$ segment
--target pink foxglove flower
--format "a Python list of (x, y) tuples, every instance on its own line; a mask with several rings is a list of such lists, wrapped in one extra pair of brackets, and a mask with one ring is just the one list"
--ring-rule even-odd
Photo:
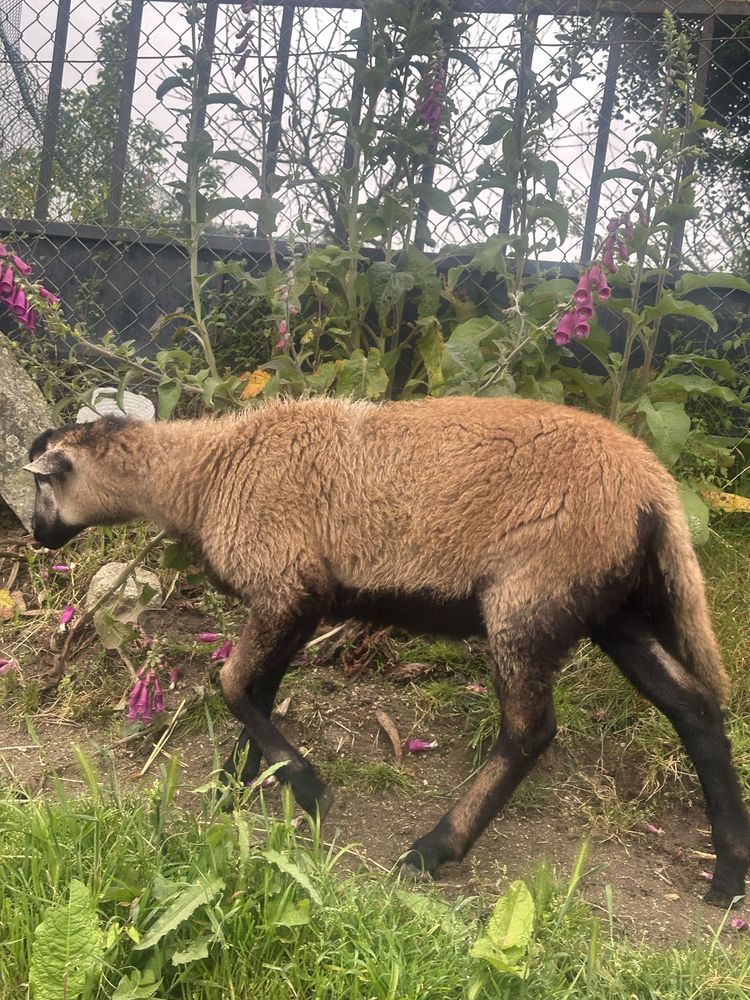
[(7, 267), (3, 272), (0, 268), (0, 297), (7, 298), (11, 295), (15, 287), (13, 271), (11, 267)]
[(748, 921), (742, 918), (733, 918), (730, 922), (730, 926), (733, 930), (740, 931), (747, 931), (749, 926)]
[(281, 336), (285, 336), (287, 333), (287, 323), (283, 320), (278, 323), (278, 331)]
[(27, 276), (32, 273), (32, 267), (22, 259), (16, 255), (12, 255), (12, 259), (14, 264), (17, 269), (22, 275)]
[(71, 568), (68, 564), (54, 564), (51, 568), (52, 571), (56, 573), (63, 573), (61, 574), (69, 573)]
[(4, 244), (0, 242), (0, 256), (7, 256), (8, 252), (7, 248)]
[(577, 306), (581, 307), (590, 304), (592, 300), (591, 289), (591, 275), (589, 271), (581, 275), (576, 289), (573, 294), (573, 299)]
[(154, 678), (154, 694), (153, 705), (154, 711), (158, 714), (163, 714), (165, 710), (163, 691), (157, 674)]
[(289, 340), (285, 337), (281, 337), (276, 344), (276, 348), (279, 350), (284, 350), (287, 346)]
[(568, 310), (560, 320), (554, 334), (554, 341), (557, 346), (561, 347), (569, 344), (574, 331), (576, 322), (574, 310)]
[(221, 638), (221, 634), (214, 632), (200, 632), (196, 634), (196, 639), (198, 642), (211, 643), (217, 641)]
[(177, 682), (180, 678), (182, 673), (179, 667), (174, 667), (170, 669), (168, 676), (169, 680), (169, 689), (172, 690), (176, 687)]
[(59, 297), (58, 297), (52, 293), (47, 289), (43, 287), (39, 287), (39, 292), (40, 296), (48, 301), (51, 305), (58, 305), (60, 301)]
[(425, 752), (437, 748), (437, 741), (427, 741), (420, 739), (410, 739), (406, 741), (406, 747), (407, 751), (413, 754)]
[(76, 610), (73, 605), (68, 604), (63, 610), (59, 619), (59, 632), (65, 632), (69, 624), (72, 620), (75, 614)]
[(219, 648), (213, 651), (210, 658), (212, 662), (223, 662), (229, 657), (233, 649), (233, 642), (227, 639)]
[(590, 327), (588, 323), (582, 320), (576, 319), (574, 329), (575, 336), (579, 339), (583, 339), (589, 335), (590, 331)]
[(0, 676), (6, 675), (17, 671), (20, 669), (17, 660), (2, 658), (0, 661)]

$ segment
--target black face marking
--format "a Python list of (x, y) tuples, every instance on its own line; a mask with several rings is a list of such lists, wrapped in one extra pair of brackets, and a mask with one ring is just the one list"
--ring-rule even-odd
[(36, 518), (32, 518), (32, 529), (35, 540), (44, 547), (55, 550), (61, 547), (85, 529), (88, 525), (68, 525), (58, 518), (49, 524), (39, 524)]
[(392, 625), (416, 632), (436, 634), (454, 638), (465, 638), (485, 635), (485, 628), (477, 598), (474, 594), (466, 598), (449, 600), (428, 591), (411, 592), (363, 591), (341, 587), (337, 589), (330, 616), (343, 620), (353, 618), (380, 626)]

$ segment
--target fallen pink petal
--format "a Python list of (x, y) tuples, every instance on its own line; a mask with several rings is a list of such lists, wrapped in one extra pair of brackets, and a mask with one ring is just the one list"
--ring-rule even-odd
[(406, 741), (405, 745), (408, 752), (415, 754), (425, 752), (437, 748), (437, 741), (428, 741), (420, 739), (411, 739)]
[(470, 683), (466, 685), (466, 690), (476, 694), (483, 695), (487, 694), (487, 689), (484, 685), (477, 683)]
[(69, 604), (63, 610), (59, 619), (59, 630), (64, 632), (76, 613), (76, 610), (74, 606)]
[(54, 564), (51, 568), (52, 571), (56, 573), (69, 573), (71, 568), (68, 564)]
[(220, 662), (226, 660), (231, 654), (233, 647), (233, 642), (230, 640), (225, 640), (225, 642), (217, 649), (212, 653), (210, 658), (212, 662)]
[(749, 926), (748, 921), (742, 918), (733, 918), (730, 922), (730, 926), (733, 930), (740, 931), (747, 931)]
[(654, 834), (662, 834), (663, 830), (654, 825), (650, 823), (646, 822), (644, 825), (644, 829), (648, 832)]
[(700, 873), (701, 877), (708, 881), (712, 881), (713, 879), (713, 874), (710, 872), (703, 870)]
[(221, 633), (211, 632), (200, 632), (196, 634), (196, 641), (206, 643), (211, 643), (217, 641), (222, 638)]
[(9, 674), (20, 669), (18, 662), (12, 659), (0, 659), (0, 676)]

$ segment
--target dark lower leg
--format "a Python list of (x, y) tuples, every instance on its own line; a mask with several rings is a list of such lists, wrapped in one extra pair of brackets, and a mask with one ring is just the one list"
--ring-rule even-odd
[(650, 634), (647, 623), (638, 616), (624, 617), (616, 623), (609, 623), (607, 629), (593, 638), (638, 689), (662, 711), (672, 722), (699, 777), (705, 796), (716, 856), (714, 876), (705, 900), (724, 906), (729, 905), (734, 897), (744, 895), (745, 877), (750, 859), (750, 826), (738, 777), (731, 760), (731, 751), (720, 706), (714, 695), (704, 687)]
[[(241, 776), (244, 781), (257, 773), (261, 756), (270, 764), (288, 762), (276, 772), (280, 780), (290, 784), (296, 801), (311, 814), (319, 808), (322, 815), (330, 805), (330, 797), (325, 786), (310, 763), (287, 741), (270, 721), (270, 714), (276, 694), (289, 662), (313, 632), (319, 617), (312, 602), (308, 607), (288, 611), (283, 619), (273, 621), (266, 618), (260, 625), (254, 618), (248, 622), (230, 658), (221, 670), (221, 688), (228, 706), (244, 727), (233, 756), (247, 746), (248, 752)], [(224, 769), (231, 774), (236, 768), (236, 762), (231, 757)]]
[(404, 864), (432, 875), (443, 862), (463, 859), (479, 835), (508, 800), (519, 783), (530, 771), (554, 737), (556, 728), (550, 689), (524, 692), (520, 680), (515, 688), (503, 694), (503, 719), (499, 738), (480, 774), (458, 802), (429, 833), (415, 841), (404, 859)]
[[(257, 776), (260, 770), (262, 754), (259, 746), (251, 737), (247, 729), (243, 728), (230, 755), (223, 764), (221, 777), (225, 782), (229, 776), (235, 776), (239, 782), (246, 785), (251, 783)], [(267, 717), (270, 717), (283, 674), (280, 670), (274, 675), (265, 679), (263, 683), (257, 682), (252, 686), (250, 697)]]

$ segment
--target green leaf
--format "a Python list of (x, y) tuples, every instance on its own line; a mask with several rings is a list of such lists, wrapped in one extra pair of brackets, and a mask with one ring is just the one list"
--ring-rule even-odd
[(151, 948), (163, 938), (166, 934), (175, 929), (187, 920), (198, 907), (210, 903), (218, 893), (224, 889), (225, 881), (215, 874), (207, 878), (200, 879), (188, 886), (151, 926), (139, 943), (134, 946), (134, 950), (141, 951)]
[(243, 198), (227, 196), (218, 198), (208, 199), (205, 204), (205, 214), (207, 221), (229, 211), (249, 211), (248, 200)]
[(445, 345), (442, 335), (441, 325), (435, 317), (430, 317), (419, 321), (416, 325), (422, 332), (416, 344), (416, 349), (423, 361), (428, 375), (428, 385), (430, 394), (435, 395), (444, 382), (442, 367)]
[(260, 169), (256, 163), (235, 150), (219, 150), (214, 152), (213, 158), (216, 159), (233, 163), (243, 167), (251, 173), (256, 179), (260, 179)]
[(718, 328), (718, 323), (713, 314), (704, 306), (682, 299), (675, 299), (671, 292), (664, 292), (660, 302), (655, 306), (646, 306), (643, 311), (644, 317), (649, 320), (670, 315), (679, 315), (693, 318), (705, 323), (715, 332)]
[(208, 947), (213, 939), (213, 935), (208, 935), (199, 938), (189, 944), (186, 948), (175, 951), (172, 955), (171, 960), (173, 965), (185, 965), (198, 960), (208, 958)]
[(179, 571), (186, 569), (194, 562), (189, 551), (181, 542), (171, 541), (166, 546), (162, 558), (162, 567)]
[(135, 969), (132, 974), (123, 976), (112, 995), (112, 1000), (147, 1000), (151, 998), (157, 999), (155, 995), (161, 984), (161, 980), (142, 984), (141, 981), (142, 973)]
[(642, 182), (643, 178), (642, 174), (626, 168), (612, 168), (604, 171), (600, 178), (600, 184), (611, 179), (625, 179), (637, 182)]
[(161, 101), (169, 91), (179, 87), (187, 90), (189, 89), (185, 80), (179, 76), (170, 76), (160, 83), (155, 93), (156, 98)]
[(500, 325), (489, 317), (475, 317), (460, 324), (455, 328), (445, 345), (443, 372), (444, 376), (450, 377), (462, 370), (476, 374), (480, 373), (486, 361), (481, 350), (481, 344), (492, 334), (497, 332)]
[(650, 383), (648, 391), (649, 397), (653, 400), (678, 399), (684, 399), (690, 396), (717, 398), (728, 404), (741, 405), (741, 401), (735, 392), (728, 387), (721, 385), (710, 378), (700, 375), (691, 375), (674, 374), (659, 377)]
[(372, 303), (376, 308), (381, 326), (386, 326), (392, 311), (401, 307), (407, 292), (414, 288), (415, 278), (411, 272), (397, 270), (394, 264), (376, 260), (368, 269), (367, 275)]
[(268, 914), (269, 923), (273, 926), (284, 926), (288, 927), (301, 926), (309, 923), (311, 918), (310, 911), (310, 899), (304, 899), (297, 901), (285, 898), (278, 906), (274, 912)]
[(275, 850), (270, 849), (265, 851), (261, 852), (262, 856), (281, 871), (288, 875), (300, 886), (306, 891), (314, 903), (320, 905), (322, 901), (317, 889), (312, 884), (308, 876), (287, 856)]
[(511, 117), (503, 114), (497, 114), (490, 119), (487, 130), (483, 136), (477, 140), (478, 144), (483, 145), (490, 145), (501, 141), (506, 134), (513, 126), (513, 121)]
[(305, 381), (307, 386), (310, 391), (316, 394), (323, 394), (332, 386), (337, 374), (337, 362), (323, 362), (314, 373), (305, 376)]
[(442, 284), (436, 272), (434, 262), (423, 252), (413, 247), (409, 247), (398, 254), (396, 258), (399, 270), (411, 273), (415, 279), (415, 284), (408, 297), (410, 301), (418, 296), (418, 314), (420, 318), (433, 316), (437, 313), (440, 301)]
[(29, 978), (30, 990), (33, 1000), (77, 1000), (86, 992), (99, 968), (103, 953), (103, 939), (94, 903), (89, 890), (81, 881), (73, 880), (70, 885), (67, 899), (52, 904), (34, 931)]
[(684, 483), (678, 483), (680, 495), (694, 546), (704, 545), (710, 537), (709, 524), (709, 510), (705, 503), (691, 487)]
[(471, 956), (486, 961), (498, 971), (525, 978), (527, 970), (520, 964), (528, 949), (533, 932), (535, 909), (533, 899), (526, 885), (521, 880), (513, 882), (496, 904), (485, 935), (478, 939), (470, 951)]
[(198, 103), (203, 106), (218, 104), (225, 105), (231, 105), (241, 110), (248, 110), (248, 106), (235, 95), (228, 92), (219, 92), (206, 95)]
[(113, 615), (110, 610), (103, 608), (94, 614), (94, 627), (105, 649), (110, 650), (120, 649), (133, 641), (138, 635), (136, 628), (129, 622), (122, 621)]
[(527, 218), (531, 222), (546, 218), (552, 221), (556, 228), (561, 244), (566, 239), (569, 221), (569, 214), (567, 208), (560, 203), (537, 197), (527, 208)]
[(505, 256), (509, 245), (514, 243), (516, 237), (509, 235), (501, 235), (488, 238), (485, 244), (477, 249), (467, 267), (478, 267), (481, 274), (492, 273), (502, 274), (506, 272)]
[(453, 216), (455, 209), (450, 197), (447, 193), (431, 185), (419, 183), (412, 186), (412, 190), (417, 199), (423, 200), (429, 209), (443, 216)]
[(388, 376), (383, 366), (383, 361), (379, 350), (371, 348), (367, 358), (361, 350), (355, 350), (348, 359), (338, 362), (338, 374), (336, 382), (336, 395), (356, 399), (379, 399), (387, 389), (388, 383)]
[(637, 410), (644, 414), (649, 432), (648, 442), (660, 460), (669, 467), (675, 464), (683, 451), (690, 431), (691, 421), (682, 404), (675, 402), (661, 402), (653, 403), (645, 397), (640, 400)]
[(711, 272), (710, 274), (704, 275), (692, 273), (684, 274), (679, 278), (675, 285), (675, 295), (685, 295), (694, 290), (704, 288), (715, 289), (727, 289), (738, 290), (750, 294), (750, 282), (737, 275), (724, 272)]
[(168, 420), (173, 412), (180, 398), (181, 392), (181, 385), (174, 379), (170, 378), (159, 381), (158, 390), (157, 415), (160, 420)]

